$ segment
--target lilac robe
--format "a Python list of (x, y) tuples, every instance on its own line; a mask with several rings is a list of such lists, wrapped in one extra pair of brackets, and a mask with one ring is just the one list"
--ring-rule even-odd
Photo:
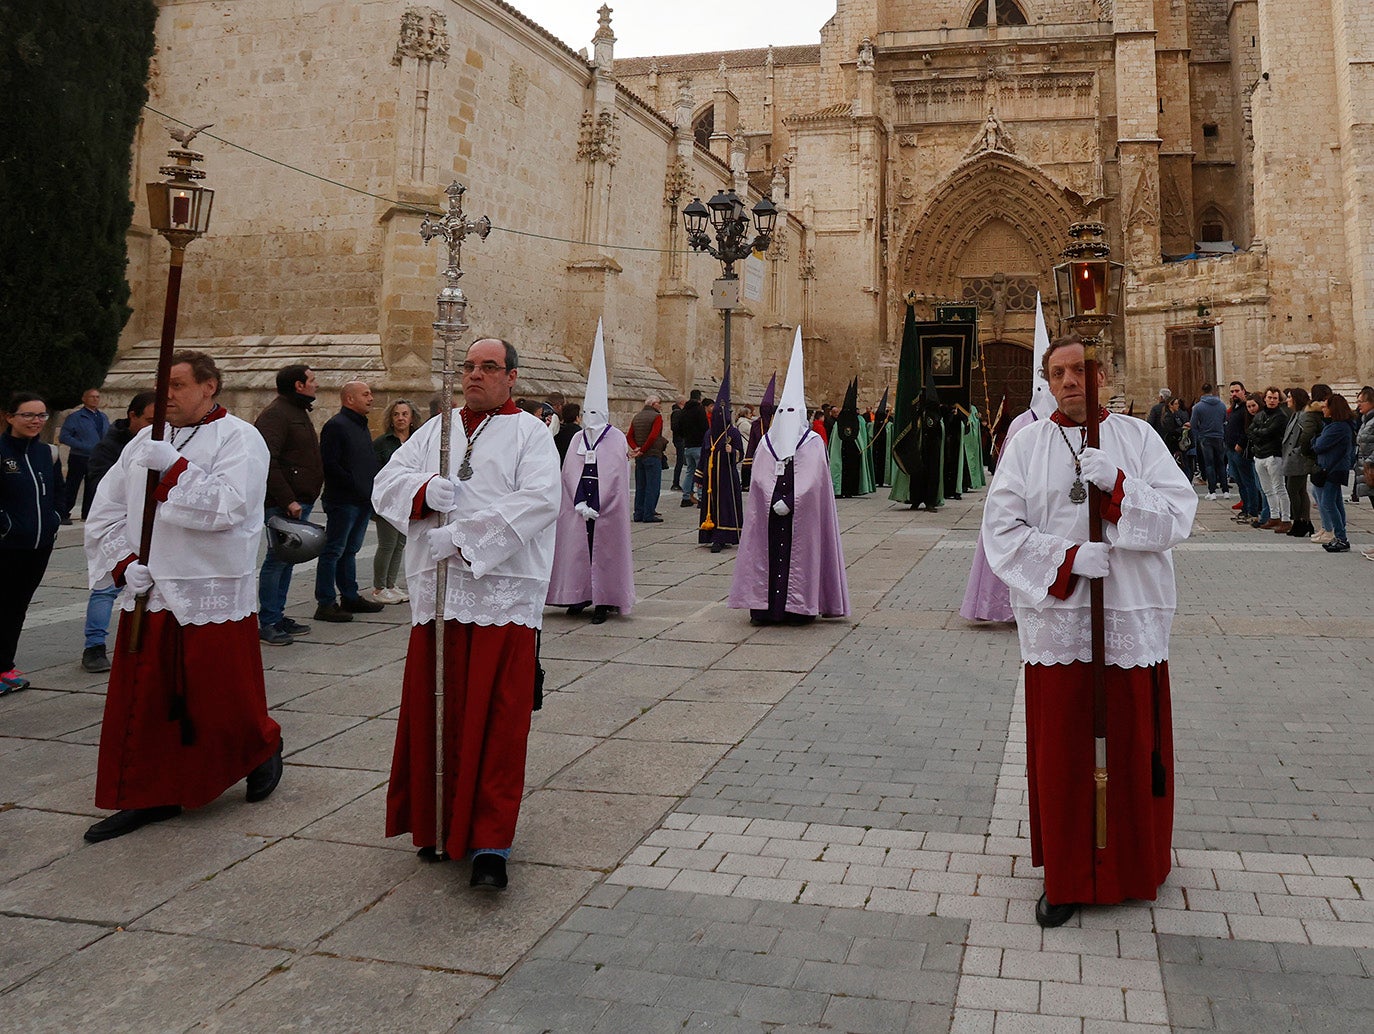
[[(1007, 587), (992, 570), (987, 560), (980, 529), (963, 602), (959, 611), (961, 616), (970, 621), (991, 621), (1010, 622), (1014, 620)], [(1028, 409), (1013, 419), (1009, 426), (1001, 447), (1004, 452), (1007, 444), (1018, 431), (1037, 420), (1033, 410)]]
[[(573, 438), (562, 467), (562, 500), (557, 521), (554, 560), (547, 600), (548, 606), (573, 606), (590, 601), (594, 606), (618, 607), (622, 614), (629, 614), (636, 599), (631, 552), (630, 506), (634, 487), (629, 482), (628, 445), (624, 432), (610, 425), (598, 433), (583, 431)], [(599, 518), (589, 522), (574, 510), (574, 498), (588, 458), (586, 443), (589, 438), (595, 447), (593, 454), (597, 459)], [(589, 542), (588, 525), (594, 525)]]
[[(846, 573), (828, 457), (823, 439), (809, 430), (798, 444), (792, 467), (791, 515), (780, 519), (772, 511), (778, 477), (776, 460), (766, 436), (761, 444), (754, 463), (744, 529), (734, 566), (728, 605), (732, 608), (766, 612), (769, 619), (780, 620), (785, 616), (846, 616), (850, 610)], [(790, 532), (790, 551), (785, 564), (785, 582), (779, 577), (777, 586), (770, 586), (770, 555), (777, 534)]]

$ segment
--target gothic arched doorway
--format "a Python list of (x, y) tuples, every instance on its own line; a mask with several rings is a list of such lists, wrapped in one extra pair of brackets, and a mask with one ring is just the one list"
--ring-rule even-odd
[(972, 399), (981, 411), (986, 403), (989, 408), (986, 416), (989, 421), (994, 418), (1004, 390), (1007, 398), (1007, 412), (1012, 417), (1028, 409), (1033, 380), (1032, 365), (1033, 354), (1031, 349), (1011, 341), (994, 341), (982, 344), (982, 364), (972, 372)]

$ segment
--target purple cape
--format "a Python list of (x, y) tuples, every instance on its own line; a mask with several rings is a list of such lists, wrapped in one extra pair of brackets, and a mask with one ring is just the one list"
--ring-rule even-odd
[(591, 432), (579, 433), (569, 446), (562, 468), (562, 498), (556, 529), (554, 562), (546, 603), (551, 606), (572, 606), (590, 601), (593, 605), (615, 607), (623, 614), (629, 614), (636, 599), (631, 552), (630, 507), (632, 492), (628, 474), (628, 444), (623, 432), (608, 425), (596, 449), (600, 515), (593, 523), (594, 536), (589, 546), (588, 522), (574, 510), (574, 499), (588, 456), (583, 450), (584, 437), (598, 442)]
[[(790, 523), (791, 548), (787, 561), (785, 590), (780, 586), (786, 613), (801, 616), (843, 616), (849, 614), (849, 597), (835, 501), (826, 448), (822, 438), (809, 430), (798, 446), (794, 460)], [(731, 608), (778, 612), (770, 598), (770, 518), (778, 473), (767, 438), (760, 447), (753, 468), (745, 524), (734, 566), (728, 604)]]
[[(959, 613), (965, 619), (973, 621), (1013, 621), (1014, 617), (1009, 600), (1009, 590), (993, 571), (988, 563), (982, 541), (980, 531), (975, 550), (964, 598)], [(1011, 422), (1002, 444), (1002, 452), (1006, 445), (1019, 430), (1033, 422), (1036, 418), (1032, 410), (1028, 409)]]

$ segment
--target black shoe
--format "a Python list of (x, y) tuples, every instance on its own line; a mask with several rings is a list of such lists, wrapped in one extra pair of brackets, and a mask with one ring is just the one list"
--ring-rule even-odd
[(69, 517), (65, 516), (60, 518), (60, 524), (63, 526), (69, 526), (73, 524), (73, 520)]
[(105, 645), (89, 646), (83, 650), (81, 665), (85, 671), (93, 673), (108, 672), (111, 668), (111, 664), (107, 657)]
[(503, 890), (508, 884), (505, 859), (499, 855), (491, 853), (480, 853), (473, 857), (471, 870), (470, 887), (487, 890)]
[(1323, 544), (1324, 550), (1331, 553), (1337, 553), (1349, 551), (1351, 547), (1348, 541), (1343, 539), (1334, 539)]
[(591, 624), (596, 625), (603, 624), (606, 620), (609, 612), (611, 608), (607, 606), (596, 606), (591, 619)]
[(338, 604), (332, 601), (326, 604), (319, 604), (313, 619), (330, 622), (348, 622), (353, 620), (353, 615)]
[(96, 843), (116, 838), (135, 831), (146, 825), (167, 820), (178, 816), (183, 809), (177, 805), (121, 810), (90, 826), (83, 836), (87, 842)]
[(440, 854), (435, 847), (428, 846), (417, 849), (417, 857), (422, 861), (431, 864), (447, 860), (447, 855)]
[(300, 623), (288, 618), (284, 618), (278, 623), (278, 627), (284, 632), (294, 637), (304, 636), (310, 633), (310, 626)]
[(250, 772), (247, 778), (246, 800), (250, 803), (260, 802), (272, 794), (280, 782), (283, 772), (282, 749), (284, 745), (280, 742), (273, 756)]
[(680, 508), (689, 508), (698, 505), (695, 499), (683, 499), (680, 504)]
[(1076, 903), (1057, 905), (1049, 904), (1043, 892), (1035, 907), (1035, 917), (1037, 924), (1043, 928), (1052, 928), (1061, 926), (1075, 914), (1079, 907)]
[(670, 490), (675, 491), (681, 491), (681, 487), (680, 483), (675, 483), (670, 486)]
[(646, 523), (660, 523), (664, 522), (664, 518), (661, 516), (656, 514), (650, 518), (646, 518), (641, 522)]
[(723, 550), (723, 545), (718, 542), (714, 542), (711, 546), (710, 552), (714, 554), (719, 553)]
[(374, 613), (381, 612), (386, 606), (380, 602), (359, 597), (342, 597), (341, 606), (343, 610), (353, 613)]
[(591, 601), (587, 601), (567, 607), (567, 614), (570, 616), (579, 616), (587, 607), (591, 605)]
[(280, 625), (260, 627), (259, 636), (260, 642), (268, 645), (279, 646), (291, 645), (294, 641), (293, 637), (282, 629)]

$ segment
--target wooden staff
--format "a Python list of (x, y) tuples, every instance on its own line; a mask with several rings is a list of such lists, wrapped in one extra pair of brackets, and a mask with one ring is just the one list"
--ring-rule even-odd
[[(156, 374), (154, 416), (150, 434), (152, 440), (161, 441), (165, 437), (167, 404), (170, 382), (170, 370), (175, 340), (178, 308), (184, 258), (184, 246), (179, 247), (172, 243), (161, 340)], [(162, 476), (162, 472), (148, 469), (142, 517), (138, 562), (146, 566), (149, 561), (157, 505), (156, 492)], [(127, 652), (137, 654), (140, 650), (148, 599), (147, 591), (136, 596), (130, 623)]]
[[(1091, 635), (1091, 663), (1093, 695), (1094, 770), (1093, 775), (1095, 798), (1094, 827), (1096, 849), (1105, 849), (1107, 842), (1107, 702), (1105, 672), (1105, 620), (1103, 579), (1093, 578), (1089, 580)], [(1098, 377), (1100, 368), (1097, 341), (1093, 339), (1085, 343), (1086, 447), (1100, 448), (1099, 399)], [(1089, 542), (1103, 543), (1103, 525), (1101, 513), (1102, 491), (1090, 481), (1088, 502)]]

